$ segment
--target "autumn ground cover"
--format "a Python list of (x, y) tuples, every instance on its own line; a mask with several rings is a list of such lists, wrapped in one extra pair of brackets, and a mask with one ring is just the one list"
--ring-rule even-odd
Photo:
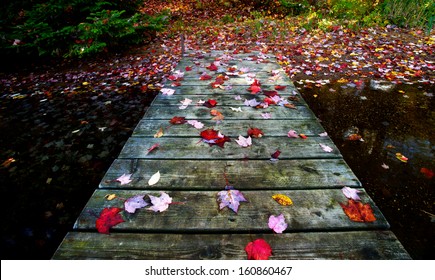
[(391, 224), (392, 229), (414, 258), (433, 258), (434, 211), (433, 206), (433, 147), (434, 133), (433, 96), (435, 85), (435, 35), (419, 29), (402, 29), (394, 26), (355, 28), (346, 25), (325, 22), (317, 28), (310, 27), (309, 16), (290, 17), (278, 16), (248, 5), (225, 5), (220, 1), (187, 1), (148, 1), (141, 11), (152, 14), (168, 8), (171, 12), (171, 24), (152, 41), (138, 47), (132, 47), (119, 54), (109, 54), (95, 58), (39, 63), (18, 69), (13, 67), (1, 75), (0, 149), (2, 195), (6, 200), (8, 214), (2, 224), (2, 258), (49, 258), (73, 223), (113, 160), (117, 155), (151, 101), (179, 59), (182, 52), (180, 34), (184, 34), (184, 47), (198, 51), (225, 50), (235, 53), (254, 51), (268, 51), (274, 54), (303, 95), (367, 190)]

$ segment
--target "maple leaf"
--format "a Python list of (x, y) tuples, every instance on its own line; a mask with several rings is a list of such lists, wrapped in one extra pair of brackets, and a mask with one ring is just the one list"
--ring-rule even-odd
[(185, 118), (186, 117), (182, 117), (174, 116), (169, 122), (174, 125), (176, 125), (183, 124), (187, 122)]
[(196, 120), (190, 120), (186, 122), (191, 125), (197, 129), (200, 129), (204, 127), (204, 124)]
[(135, 213), (136, 209), (142, 208), (148, 205), (150, 205), (145, 201), (144, 200), (144, 195), (137, 195), (127, 199), (124, 203), (124, 209), (129, 213)]
[(268, 97), (273, 97), (278, 96), (280, 95), (276, 92), (278, 91), (274, 91), (264, 90), (263, 93), (265, 95)]
[(354, 200), (361, 200), (358, 194), (358, 193), (362, 193), (360, 192), (362, 191), (348, 187), (343, 187), (342, 190), (343, 194), (349, 199), (350, 198)]
[(212, 78), (213, 77), (205, 73), (201, 75), (199, 79), (202, 80), (211, 80)]
[(241, 108), (242, 107), (233, 108), (235, 107), (230, 107), (231, 110), (237, 112), (243, 112)]
[(262, 113), (261, 116), (265, 119), (270, 119), (272, 117), (271, 114), (272, 113)]
[(192, 71), (192, 67), (186, 66), (185, 69), (185, 71)]
[(122, 185), (130, 183), (132, 180), (130, 179), (132, 175), (133, 174), (125, 174), (124, 172), (124, 174), (117, 178), (116, 181), (120, 182), (121, 184)]
[(254, 98), (250, 100), (245, 99), (244, 104), (245, 105), (251, 107), (255, 107), (259, 105), (260, 104), (262, 103), (259, 102)]
[(162, 127), (154, 134), (154, 138), (159, 138), (163, 136), (164, 134), (163, 128)]
[(263, 131), (257, 128), (249, 128), (247, 132), (249, 137), (250, 136), (256, 138), (260, 138), (264, 135)]
[(328, 146), (321, 143), (319, 143), (319, 144), (324, 151), (327, 152), (331, 152), (334, 150), (332, 148)]
[(276, 194), (271, 197), (275, 200), (275, 201), (281, 205), (286, 206), (292, 205), (293, 203), (290, 197), (287, 196), (283, 194)]
[(150, 197), (152, 206), (148, 208), (147, 209), (147, 210), (151, 210), (155, 212), (162, 212), (168, 209), (170, 203), (171, 204), (172, 203), (172, 199), (169, 195), (164, 192), (160, 192), (160, 197), (158, 197), (150, 195), (148, 196)]
[(211, 115), (216, 117), (211, 118), (213, 119), (211, 120), (220, 121), (224, 119), (224, 118), (223, 114), (220, 112), (214, 109), (213, 108), (210, 112)]
[(157, 144), (153, 144), (150, 148), (148, 148), (147, 152), (148, 150), (148, 154), (149, 153), (160, 147), (160, 144), (159, 143), (155, 143)]
[(271, 156), (271, 158), (277, 160), (279, 156), (281, 153), (281, 151), (280, 150), (276, 150)]
[(346, 215), (348, 216), (350, 220), (357, 222), (372, 222), (376, 220), (371, 207), (369, 204), (363, 204), (362, 202), (353, 200), (354, 199), (349, 199), (347, 205), (340, 203), (341, 206)]
[(248, 260), (268, 260), (271, 255), (272, 255), (272, 250), (269, 244), (263, 239), (256, 239), (255, 241), (249, 242), (245, 248), (245, 253), (246, 251)]
[(239, 209), (240, 202), (247, 202), (246, 198), (243, 195), (239, 190), (236, 190), (229, 186), (227, 186), (225, 190), (221, 191), (217, 194), (217, 201), (219, 204), (220, 211), (221, 210), (226, 207), (230, 208), (232, 210), (236, 213), (238, 212), (238, 207)]
[(187, 98), (183, 99), (185, 100), (180, 101), (181, 105), (180, 107), (179, 105), (179, 109), (186, 109), (188, 106), (189, 105), (192, 103), (192, 100)]
[(402, 162), (406, 163), (408, 162), (408, 158), (403, 155), (400, 153), (396, 153), (396, 158)]
[(285, 224), (285, 219), (283, 214), (281, 214), (278, 216), (271, 215), (269, 218), (268, 224), (269, 228), (273, 230), (276, 233), (281, 233), (287, 228), (288, 224), (286, 222)]
[(99, 233), (105, 234), (109, 234), (109, 232), (110, 228), (120, 223), (125, 222), (121, 215), (118, 213), (122, 211), (122, 208), (112, 207), (108, 207), (110, 208), (104, 208), (100, 214), (99, 218), (96, 221), (96, 227)]
[(252, 140), (250, 136), (249, 136), (246, 138), (240, 135), (239, 136), (238, 140), (236, 140), (236, 141), (239, 145), (243, 147), (247, 147), (252, 145)]
[(166, 88), (163, 88), (159, 91), (161, 91), (163, 95), (167, 95), (169, 96), (174, 94), (175, 92), (175, 90)]
[(208, 143), (210, 146), (217, 145), (222, 148), (224, 148), (224, 146), (225, 142), (229, 142), (231, 141), (229, 137), (221, 134), (217, 131), (212, 129), (206, 129), (200, 133), (200, 135), (202, 138), (203, 142)]
[(207, 100), (207, 101), (203, 103), (203, 107), (204, 106), (208, 108), (211, 108), (216, 106), (217, 105), (217, 101), (212, 99), (211, 99)]
[(218, 67), (213, 63), (210, 64), (210, 65), (205, 68), (211, 71), (217, 71), (218, 69)]
[(384, 163), (380, 166), (385, 169), (389, 169), (389, 166), (386, 164)]
[(320, 137), (327, 137), (328, 136), (327, 132), (325, 132), (318, 134)]

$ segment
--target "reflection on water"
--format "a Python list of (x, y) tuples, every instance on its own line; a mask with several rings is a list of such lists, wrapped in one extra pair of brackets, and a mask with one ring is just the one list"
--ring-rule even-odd
[[(388, 88), (374, 88), (367, 82), (361, 85), (347, 84), (337, 84), (320, 87), (312, 86), (299, 86), (299, 90), (343, 155), (346, 161), (363, 184), (364, 187), (388, 220), (393, 231), (414, 259), (435, 259), (435, 225), (434, 221), (435, 207), (433, 178), (429, 179), (420, 169), (424, 168), (435, 171), (434, 156), (435, 121), (434, 104), (435, 85), (398, 85)], [(363, 140), (348, 141), (350, 134), (359, 134)], [(404, 162), (398, 159), (397, 152), (405, 157)]]

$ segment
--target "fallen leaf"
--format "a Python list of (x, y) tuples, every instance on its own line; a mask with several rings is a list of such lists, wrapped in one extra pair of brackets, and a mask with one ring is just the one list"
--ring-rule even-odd
[(207, 101), (203, 103), (203, 107), (204, 106), (208, 108), (212, 108), (216, 106), (217, 105), (217, 101), (212, 99), (211, 99), (207, 100)]
[(121, 183), (121, 185), (127, 184), (131, 182), (132, 180), (130, 179), (132, 175), (133, 174), (125, 174), (125, 173), (116, 179), (115, 180)]
[(195, 128), (198, 129), (202, 129), (204, 126), (204, 124), (196, 120), (190, 120), (186, 122), (191, 125)]
[(287, 135), (289, 138), (299, 138), (299, 137), (298, 133), (294, 130), (290, 130)]
[(185, 118), (184, 117), (180, 117), (176, 116), (172, 118), (169, 122), (174, 125), (176, 125), (183, 124), (187, 122)]
[(200, 135), (202, 139), (202, 141), (210, 145), (210, 146), (217, 145), (222, 148), (224, 148), (224, 144), (231, 141), (229, 137), (227, 136), (222, 135), (219, 131), (211, 129), (206, 129), (200, 133)]
[(272, 254), (272, 250), (269, 244), (263, 239), (257, 239), (252, 242), (249, 242), (245, 248), (245, 252), (247, 253), (247, 259), (250, 260), (268, 260), (269, 258)]
[(402, 162), (406, 163), (408, 162), (408, 158), (403, 155), (400, 153), (396, 153), (396, 158), (400, 160)]
[(217, 71), (218, 69), (218, 67), (213, 63), (210, 64), (210, 65), (205, 68), (211, 71)]
[(287, 228), (288, 224), (286, 222), (285, 224), (285, 219), (283, 214), (281, 214), (278, 216), (271, 215), (269, 218), (268, 224), (269, 228), (273, 230), (276, 233), (281, 233)]
[(350, 220), (357, 222), (372, 222), (376, 220), (371, 207), (369, 204), (363, 204), (362, 202), (353, 200), (354, 199), (349, 199), (347, 205), (340, 203), (341, 206), (346, 215), (348, 216)]
[(183, 99), (185, 100), (180, 101), (181, 105), (180, 107), (179, 105), (179, 109), (186, 109), (192, 102), (192, 100), (187, 98)]
[(205, 73), (201, 75), (199, 79), (202, 80), (211, 80), (212, 78), (213, 77)]
[(389, 169), (389, 166), (384, 163), (380, 166), (382, 166), (382, 168), (387, 169)]
[(148, 154), (149, 153), (160, 147), (160, 144), (159, 143), (155, 143), (157, 144), (153, 144), (150, 148), (148, 148), (147, 152), (148, 150)]
[(107, 194), (105, 197), (106, 200), (110, 201), (116, 198), (117, 197), (116, 194)]
[(276, 150), (271, 156), (271, 158), (276, 160), (276, 158), (277, 160), (281, 152), (280, 150)]
[(364, 141), (361, 135), (357, 134), (351, 134), (347, 136), (346, 139), (346, 140), (353, 141)]
[(281, 205), (286, 206), (292, 205), (293, 203), (290, 197), (287, 196), (283, 194), (276, 194), (271, 197), (275, 200), (275, 201)]
[(324, 133), (320, 133), (319, 136), (322, 137), (327, 137), (328, 135), (328, 133), (326, 132), (322, 132)]
[(154, 134), (154, 138), (159, 138), (163, 136), (164, 135), (164, 131), (162, 127)]
[(147, 209), (147, 210), (151, 210), (155, 212), (162, 212), (168, 209), (169, 205), (172, 203), (172, 199), (169, 195), (164, 192), (159, 192), (161, 193), (160, 197), (158, 197), (150, 195), (148, 196), (150, 197), (152, 206), (148, 208)]
[(277, 85), (273, 88), (275, 88), (275, 90), (285, 90), (286, 88), (286, 86)]
[(359, 193), (361, 193), (361, 191), (356, 189), (351, 188), (346, 186), (342, 188), (342, 192), (349, 200), (349, 198), (355, 200), (361, 200), (358, 194)]
[(249, 136), (246, 138), (240, 135), (239, 136), (238, 140), (235, 140), (239, 145), (243, 147), (247, 147), (252, 145), (252, 140), (250, 136)]
[(249, 137), (250, 136), (256, 138), (260, 138), (264, 135), (263, 131), (257, 128), (249, 128), (247, 132)]
[(99, 233), (105, 234), (109, 234), (109, 230), (114, 226), (120, 223), (124, 222), (124, 220), (120, 214), (118, 213), (122, 211), (122, 208), (111, 207), (109, 208), (104, 208), (100, 214), (99, 218), (96, 221), (96, 227)]
[(434, 173), (433, 171), (427, 168), (423, 167), (420, 170), (421, 173), (425, 175), (426, 178), (431, 179), (433, 177)]
[(148, 182), (148, 185), (151, 186), (157, 183), (160, 179), (160, 173), (158, 170), (156, 173), (152, 175)]
[(176, 90), (167, 88), (163, 88), (159, 91), (161, 91), (163, 95), (167, 95), (169, 96), (174, 94), (176, 92), (174, 91)]
[(11, 165), (10, 164), (16, 161), (14, 158), (10, 158), (6, 160), (1, 164), (1, 167), (6, 168), (7, 168)]
[(237, 112), (242, 112), (242, 111), (241, 107), (236, 108), (232, 107), (230, 107), (231, 110)]
[(304, 134), (299, 134), (299, 136), (303, 139), (307, 139), (308, 137)]
[(270, 119), (272, 117), (271, 114), (272, 113), (262, 113), (261, 116), (265, 119)]
[(142, 208), (150, 204), (143, 200), (144, 196), (145, 195), (137, 195), (127, 199), (124, 203), (124, 209), (129, 213), (135, 213), (136, 209)]
[(334, 150), (332, 148), (328, 146), (321, 143), (319, 143), (319, 144), (324, 151), (327, 152), (331, 152)]
[(243, 195), (239, 190), (232, 189), (231, 187), (226, 187), (226, 189), (222, 191), (220, 191), (217, 195), (217, 201), (219, 204), (219, 209), (221, 210), (226, 207), (230, 208), (232, 210), (236, 213), (238, 212), (238, 207), (239, 209), (240, 202), (247, 202), (246, 198)]
[(212, 118), (212, 120), (217, 121), (222, 121), (224, 118), (223, 114), (217, 110), (213, 109), (210, 112), (211, 115), (215, 117)]

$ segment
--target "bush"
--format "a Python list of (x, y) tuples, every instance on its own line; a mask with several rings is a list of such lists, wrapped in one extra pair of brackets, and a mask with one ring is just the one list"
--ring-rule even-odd
[(433, 22), (435, 19), (435, 2), (432, 0), (385, 0), (382, 4), (380, 8), (380, 12), (383, 16), (389, 23), (394, 24), (400, 27), (419, 27), (421, 28), (426, 27), (430, 30), (433, 26)]
[[(49, 0), (33, 5), (28, 11), (16, 10), (26, 6), (9, 5), (4, 9), (20, 16), (12, 16), (1, 22), (0, 35), (1, 41), (0, 48), (3, 54), (9, 55), (13, 54), (33, 56), (83, 56), (96, 53), (106, 49), (115, 48), (125, 45), (138, 43), (162, 29), (168, 20), (168, 15), (158, 15), (153, 17), (137, 13), (140, 1), (117, 0), (108, 2), (104, 1), (70, 0)], [(28, 4), (30, 1), (23, 1)]]

